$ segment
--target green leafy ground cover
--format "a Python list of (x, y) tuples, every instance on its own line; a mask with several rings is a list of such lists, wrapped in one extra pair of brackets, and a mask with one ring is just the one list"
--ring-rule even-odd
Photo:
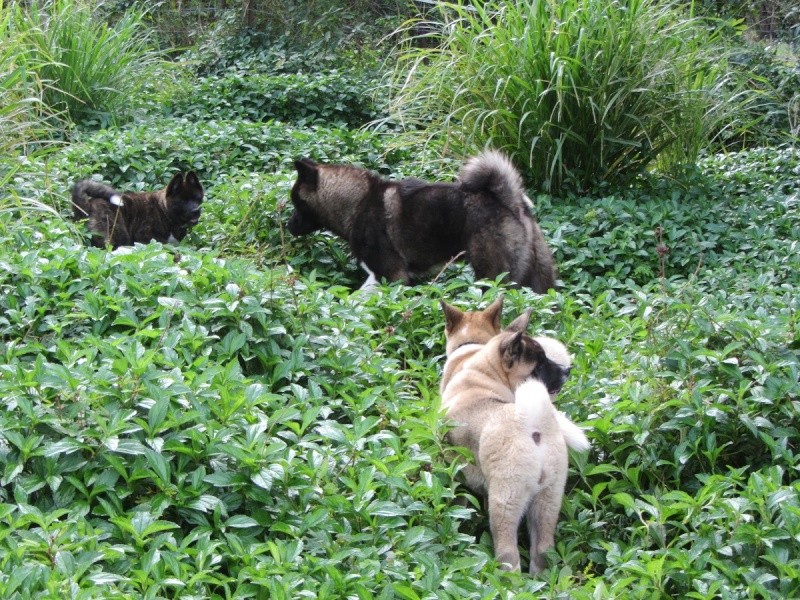
[[(469, 268), (453, 265), (429, 285), (383, 287), (373, 295), (354, 292), (363, 278), (342, 243), (325, 234), (297, 240), (285, 234), (293, 157), (357, 162), (384, 173), (446, 179), (457, 169), (430, 151), (386, 151), (392, 139), (357, 129), (337, 111), (353, 80), (333, 75), (331, 103), (291, 115), (212, 75), (195, 83), (201, 94), (176, 97), (173, 105), (154, 106), (123, 127), (87, 133), (45, 157), (18, 159), (5, 191), (0, 224), (0, 598), (791, 598), (800, 596), (800, 509), (797, 447), (799, 414), (800, 152), (773, 148), (709, 158), (679, 182), (649, 181), (629, 190), (566, 198), (537, 196), (537, 211), (561, 267), (563, 289), (541, 296), (473, 278)], [(537, 578), (501, 573), (493, 559), (485, 514), (464, 488), (456, 485), (458, 466), (446, 457), (437, 391), (444, 350), (439, 298), (472, 308), (484, 307), (503, 292), (508, 317), (533, 306), (533, 328), (565, 340), (576, 362), (558, 406), (586, 428), (594, 449), (574, 458), (550, 569)], [(153, 244), (112, 252), (88, 248), (82, 230), (65, 220), (69, 183), (95, 172), (120, 188), (155, 188), (176, 168), (196, 168), (208, 191), (203, 221), (179, 248)], [(300, 78), (259, 78), (273, 98)], [(365, 118), (376, 109), (362, 100)]]

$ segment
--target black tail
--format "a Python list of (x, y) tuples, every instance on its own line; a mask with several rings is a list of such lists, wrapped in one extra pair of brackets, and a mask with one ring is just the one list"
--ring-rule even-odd
[(508, 158), (500, 152), (490, 150), (482, 153), (466, 162), (461, 171), (459, 178), (462, 189), (468, 192), (474, 192), (485, 191), (515, 213), (521, 208), (525, 209), (528, 205), (521, 176)]
[(121, 194), (111, 187), (107, 185), (91, 180), (80, 180), (73, 186), (72, 193), (72, 200), (74, 215), (77, 219), (88, 217), (88, 201), (93, 198), (101, 198), (117, 206), (122, 206), (122, 200)]

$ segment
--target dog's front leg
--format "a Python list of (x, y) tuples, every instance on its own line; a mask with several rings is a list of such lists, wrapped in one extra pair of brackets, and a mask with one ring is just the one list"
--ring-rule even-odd
[[(404, 266), (399, 266), (391, 265), (387, 268), (385, 264), (378, 267), (378, 272), (382, 274), (381, 277), (385, 277), (390, 282), (400, 281), (406, 284), (410, 283), (410, 275)], [(368, 273), (368, 278), (360, 289), (369, 291), (374, 288), (379, 284), (378, 275), (370, 269), (364, 261), (360, 261), (360, 266)]]

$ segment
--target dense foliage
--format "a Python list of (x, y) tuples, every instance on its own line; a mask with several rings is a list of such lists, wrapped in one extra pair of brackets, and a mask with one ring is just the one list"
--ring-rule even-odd
[[(0, 197), (0, 595), (4, 598), (596, 598), (791, 598), (800, 596), (800, 507), (797, 446), (800, 405), (800, 152), (795, 148), (764, 148), (706, 158), (675, 181), (645, 176), (625, 190), (602, 188), (593, 197), (533, 195), (536, 210), (561, 268), (563, 288), (542, 296), (475, 279), (468, 267), (452, 265), (428, 285), (382, 287), (372, 295), (354, 291), (364, 278), (341, 242), (324, 233), (296, 240), (284, 232), (295, 156), (359, 163), (387, 174), (449, 179), (458, 167), (428, 149), (391, 150), (392, 137), (354, 127), (380, 113), (380, 101), (364, 100), (343, 113), (339, 107), (364, 72), (348, 64), (314, 78), (277, 69), (249, 74), (207, 73), (164, 103), (148, 100), (130, 124), (82, 133), (48, 155), (18, 153), (0, 158), (9, 180)], [(481, 308), (503, 293), (507, 320), (532, 306), (534, 330), (563, 338), (576, 360), (558, 406), (586, 428), (594, 449), (574, 458), (549, 570), (536, 578), (499, 572), (493, 560), (485, 513), (459, 482), (459, 465), (447, 451), (436, 391), (445, 349), (439, 298), (466, 308)], [(85, 230), (67, 220), (69, 184), (93, 173), (123, 189), (160, 187), (175, 169), (197, 169), (208, 193), (201, 223), (179, 247), (148, 244), (111, 252), (87, 247)], [(298, 106), (277, 105), (283, 85)]]
[(262, 75), (230, 70), (224, 76), (208, 76), (185, 97), (177, 100), (173, 106), (174, 114), (198, 119), (212, 114), (216, 119), (259, 121), (277, 120), (294, 122), (302, 125), (311, 124), (338, 124), (355, 128), (378, 117), (380, 113), (375, 110), (372, 95), (373, 78), (333, 69), (323, 74), (313, 73), (297, 73), (273, 75)]
[(457, 2), (442, 8), (442, 23), (410, 24), (411, 33), (423, 29), (423, 39), (433, 37), (435, 44), (420, 46), (418, 37), (400, 52), (395, 75), (395, 118), (409, 128), (412, 139), (436, 139), (443, 135), (458, 154), (473, 152), (487, 145), (502, 149), (528, 170), (532, 185), (546, 191), (561, 190), (564, 183), (583, 190), (600, 181), (621, 182), (658, 162), (665, 171), (696, 160), (701, 150), (726, 129), (745, 125), (736, 120), (750, 95), (740, 92), (730, 79), (720, 34), (702, 20), (688, 16), (682, 3), (644, 0), (622, 3), (609, 0), (530, 0), (523, 2)]
[(6, 34), (14, 39), (3, 39), (3, 45), (10, 44), (17, 68), (29, 78), (33, 77), (41, 83), (41, 103), (47, 114), (61, 116), (64, 123), (79, 124), (89, 121), (107, 122), (113, 117), (126, 115), (133, 99), (142, 91), (144, 83), (160, 63), (159, 55), (151, 47), (147, 30), (142, 27), (144, 16), (142, 12), (127, 11), (112, 27), (95, 17), (91, 5), (73, 0), (52, 0), (45, 3), (34, 2), (30, 7), (12, 3), (7, 9), (0, 6), (0, 15), (10, 22)]
[(749, 107), (750, 114), (763, 125), (749, 132), (740, 132), (744, 142), (754, 146), (781, 144), (796, 138), (800, 133), (800, 70), (795, 57), (787, 55), (776, 46), (749, 45), (739, 49), (732, 55), (732, 66), (747, 75), (754, 89), (759, 90), (760, 100)]
[(800, 9), (793, 0), (701, 0), (692, 4), (695, 11), (714, 16), (734, 17), (743, 21), (751, 27), (755, 35), (763, 39), (773, 41), (777, 39), (797, 42), (800, 37)]

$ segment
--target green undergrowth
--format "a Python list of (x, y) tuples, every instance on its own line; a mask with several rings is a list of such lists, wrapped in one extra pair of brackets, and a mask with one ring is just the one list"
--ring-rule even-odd
[[(0, 337), (3, 407), (0, 413), (0, 515), (6, 531), (0, 538), (0, 590), (5, 598), (254, 597), (511, 597), (792, 597), (797, 594), (799, 510), (797, 479), (798, 357), (798, 199), (796, 186), (781, 175), (798, 167), (796, 153), (772, 151), (709, 159), (694, 185), (589, 199), (536, 198), (537, 207), (562, 269), (563, 289), (543, 296), (473, 279), (469, 267), (451, 266), (432, 285), (384, 287), (374, 295), (352, 292), (362, 278), (341, 242), (326, 235), (290, 240), (282, 230), (292, 166), (278, 160), (273, 177), (242, 173), (211, 185), (203, 222), (181, 247), (152, 244), (111, 253), (86, 247), (79, 228), (55, 217), (9, 210), (1, 215)], [(575, 456), (549, 571), (536, 579), (497, 572), (483, 511), (456, 482), (458, 466), (446, 458), (436, 390), (444, 353), (440, 297), (465, 307), (481, 307), (504, 292), (508, 318), (532, 306), (534, 330), (563, 338), (575, 356), (574, 370), (558, 406), (587, 429), (594, 448), (588, 456)], [(21, 174), (16, 182), (21, 196), (32, 180)], [(250, 216), (225, 222), (227, 211)], [(118, 169), (120, 180), (140, 170)], [(262, 194), (255, 212), (247, 204)]]
[(240, 119), (252, 121), (264, 121), (273, 119), (300, 124), (331, 123), (357, 128), (375, 119), (381, 114), (380, 107), (375, 105), (373, 78), (363, 74), (333, 69), (323, 74), (315, 73), (300, 73), (260, 75), (244, 71), (231, 71), (219, 76), (207, 76), (184, 97), (176, 99), (167, 109), (177, 115), (205, 119), (209, 114), (218, 119)]
[[(125, 126), (81, 133), (47, 155), (0, 157), (7, 183), (0, 199), (0, 597), (13, 599), (256, 598), (565, 598), (792, 598), (800, 596), (800, 509), (797, 446), (800, 405), (800, 238), (800, 156), (795, 148), (767, 148), (706, 158), (675, 181), (641, 179), (625, 190), (599, 186), (587, 196), (532, 195), (538, 217), (559, 264), (563, 286), (542, 296), (490, 281), (476, 281), (469, 266), (454, 264), (417, 286), (385, 285), (370, 295), (356, 290), (365, 278), (342, 241), (323, 233), (297, 239), (286, 233), (294, 157), (360, 164), (388, 176), (451, 180), (459, 165), (442, 161), (435, 148), (394, 150), (385, 132), (356, 130), (336, 105), (351, 80), (331, 74), (331, 104), (284, 114), (251, 91), (305, 81), (276, 72), (247, 82), (209, 73), (196, 84), (206, 96), (175, 96), (171, 106), (151, 105)], [(503, 293), (506, 319), (533, 308), (532, 332), (558, 336), (574, 354), (574, 370), (556, 404), (587, 431), (593, 450), (574, 456), (549, 569), (535, 577), (502, 573), (493, 558), (486, 514), (459, 482), (459, 467), (442, 438), (449, 426), (438, 413), (438, 384), (445, 353), (440, 298), (468, 309), (483, 308)], [(67, 220), (71, 182), (93, 174), (122, 189), (154, 189), (180, 169), (196, 169), (207, 191), (202, 220), (180, 246), (144, 245), (113, 251), (88, 247), (84, 228)], [(297, 88), (308, 99), (318, 92), (310, 85)]]

